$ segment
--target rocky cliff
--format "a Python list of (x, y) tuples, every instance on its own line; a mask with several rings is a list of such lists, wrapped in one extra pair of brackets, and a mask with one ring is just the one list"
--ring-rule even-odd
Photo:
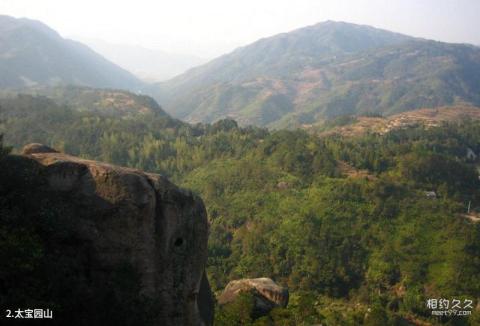
[[(200, 198), (188, 191), (180, 189), (163, 177), (133, 169), (82, 159), (64, 154), (39, 144), (33, 144), (25, 147), (21, 156), (10, 156), (3, 164), (9, 166), (8, 176), (0, 188), (8, 205), (8, 194), (28, 180), (30, 186), (23, 185), (31, 195), (26, 195), (22, 218), (32, 218), (32, 225), (47, 216), (45, 224), (54, 219), (53, 228), (62, 225), (61, 229), (43, 240), (43, 233), (38, 235), (43, 255), (50, 258), (53, 262), (66, 260), (64, 273), (57, 268), (59, 275), (55, 281), (53, 274), (43, 276), (45, 282), (54, 284), (64, 278), (72, 282), (72, 299), (85, 307), (69, 307), (69, 296), (65, 294), (66, 288), (59, 289), (60, 295), (51, 297), (57, 323), (72, 313), (77, 321), (69, 324), (83, 324), (87, 321), (92, 324), (103, 324), (113, 322), (122, 309), (133, 309), (134, 303), (146, 312), (133, 311), (139, 318), (118, 318), (122, 324), (181, 325), (196, 325), (209, 324), (213, 318), (213, 302), (199, 302), (199, 298), (209, 298), (210, 290), (204, 272), (207, 256), (208, 223), (204, 206)], [(117, 311), (110, 316), (108, 310), (115, 306)], [(66, 232), (69, 236), (62, 236), (61, 232)], [(7, 289), (13, 293), (19, 289)]]

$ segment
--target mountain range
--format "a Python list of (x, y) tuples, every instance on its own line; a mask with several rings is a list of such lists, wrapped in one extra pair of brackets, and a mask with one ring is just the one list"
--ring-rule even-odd
[(61, 37), (58, 33), (41, 22), (24, 18), (17, 19), (9, 16), (0, 15), (0, 88), (16, 88), (43, 85), (59, 85), (72, 84), (86, 86), (108, 88), (137, 89), (143, 84), (129, 72), (112, 63), (83, 44)]
[[(329, 21), (259, 40), (166, 81), (149, 84), (142, 82), (132, 74), (81, 43), (66, 39), (44, 24), (33, 20), (0, 16), (0, 88), (46, 87), (71, 85), (101, 88), (122, 89), (153, 96), (166, 112), (177, 118), (191, 123), (202, 122), (210, 123), (225, 118), (235, 119), (241, 125), (254, 125), (275, 128), (310, 127), (337, 116), (370, 114), (389, 115), (416, 109), (443, 106), (463, 107), (467, 105), (480, 106), (480, 48), (466, 44), (452, 44), (417, 38), (363, 25)], [(137, 55), (144, 58), (144, 71), (152, 64), (152, 71), (160, 71), (154, 62), (163, 62), (160, 54), (146, 51)], [(118, 58), (130, 57), (134, 49), (118, 49)], [(182, 70), (172, 64), (165, 64), (164, 72), (170, 71), (170, 75)], [(153, 60), (159, 54), (159, 60)]]
[(445, 43), (411, 37), (367, 26), (330, 21), (263, 39), (236, 50), (168, 81), (151, 86), (149, 90), (171, 115), (190, 122), (211, 122), (223, 118), (233, 118), (243, 125), (251, 124), (276, 128), (309, 125), (324, 119), (346, 114), (377, 113), (387, 115), (418, 108), (468, 103), (475, 105), (480, 105), (480, 49), (470, 45)]

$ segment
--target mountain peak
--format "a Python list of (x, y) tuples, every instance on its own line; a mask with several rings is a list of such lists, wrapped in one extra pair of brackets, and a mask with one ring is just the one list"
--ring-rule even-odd
[(293, 38), (311, 42), (316, 45), (314, 49), (316, 52), (321, 47), (328, 49), (336, 54), (364, 51), (363, 50), (400, 43), (413, 39), (412, 37), (366, 25), (362, 25), (340, 21), (335, 21), (330, 20), (322, 22), (293, 31), (285, 34)]
[(18, 88), (42, 85), (76, 85), (111, 88), (136, 89), (141, 85), (139, 80), (125, 70), (110, 62), (83, 44), (62, 38), (58, 33), (40, 21), (1, 15), (0, 20), (0, 51), (2, 55), (0, 59), (0, 87)]
[[(338, 115), (372, 112), (391, 114), (422, 107), (454, 104), (459, 100), (476, 105), (480, 104), (477, 72), (480, 72), (480, 51), (474, 47), (430, 41), (364, 25), (332, 21), (327, 21), (263, 39), (238, 49), (160, 85), (154, 94), (167, 112), (178, 118), (193, 122), (211, 122), (224, 118), (233, 118), (243, 125), (252, 124), (277, 128), (288, 126), (295, 127)], [(424, 89), (428, 89), (431, 96), (425, 96)]]
[(2, 33), (22, 28), (29, 28), (34, 31), (41, 32), (45, 35), (61, 38), (60, 37), (59, 33), (40, 21), (22, 17), (23, 18), (17, 18), (10, 16), (4, 15), (0, 15), (0, 30)]

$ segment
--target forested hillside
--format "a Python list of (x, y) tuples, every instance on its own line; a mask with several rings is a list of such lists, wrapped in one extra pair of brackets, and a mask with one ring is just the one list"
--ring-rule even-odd
[(5, 107), (15, 106), (19, 110), (24, 110), (28, 112), (50, 106), (57, 107), (71, 107), (76, 111), (98, 113), (99, 115), (123, 117), (140, 115), (145, 114), (153, 114), (167, 117), (167, 115), (154, 99), (148, 96), (136, 94), (127, 91), (112, 89), (100, 89), (87, 87), (69, 86), (57, 87), (39, 87), (24, 89), (19, 95), (17, 91), (5, 90), (0, 92), (0, 103)]
[[(106, 115), (58, 104), (46, 98), (30, 97), (33, 109), (22, 106), (21, 100), (0, 101), (1, 133), (5, 134), (5, 143), (17, 150), (26, 143), (40, 142), (71, 154), (138, 168), (167, 175), (174, 181), (199, 193), (205, 202), (211, 224), (208, 268), (209, 278), (215, 291), (221, 290), (230, 279), (267, 276), (290, 289), (291, 297), (289, 307), (274, 309), (269, 315), (253, 322), (241, 306), (216, 311), (217, 324), (261, 324), (309, 325), (324, 323), (328, 325), (410, 325), (415, 321), (428, 321), (433, 324), (476, 325), (480, 322), (478, 314), (463, 318), (433, 317), (425, 305), (428, 298), (480, 298), (480, 224), (475, 213), (480, 206), (480, 188), (477, 156), (480, 152), (480, 121), (463, 121), (426, 128), (422, 125), (392, 131), (382, 135), (369, 133), (353, 138), (335, 135), (321, 137), (302, 131), (270, 131), (255, 127), (240, 128), (234, 120), (223, 120), (211, 125), (190, 125), (154, 112), (126, 116)], [(470, 215), (466, 214), (469, 201), (471, 205)]]
[(168, 81), (149, 87), (149, 92), (175, 117), (191, 122), (212, 122), (224, 118), (233, 118), (241, 125), (253, 125), (277, 128), (294, 127), (312, 124), (337, 115), (375, 113), (387, 115), (419, 108), (468, 103), (480, 106), (479, 88), (480, 62), (480, 49), (471, 45), (445, 43), (411, 37), (367, 26), (328, 21), (260, 40), (209, 62)]

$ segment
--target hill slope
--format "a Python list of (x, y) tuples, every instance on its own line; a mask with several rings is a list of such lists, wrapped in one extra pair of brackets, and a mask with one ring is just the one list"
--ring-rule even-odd
[[(55, 106), (38, 98), (38, 106), (29, 108), (2, 105), (0, 134), (4, 133), (6, 142), (18, 148), (29, 141), (41, 142), (78, 156), (138, 168), (168, 176), (177, 183), (200, 194), (206, 205), (210, 224), (207, 270), (214, 290), (222, 289), (230, 280), (267, 275), (290, 290), (292, 304), (270, 316), (274, 325), (306, 324), (349, 325), (373, 325), (367, 319), (369, 311), (377, 311), (384, 316), (378, 325), (445, 325), (455, 324), (456, 315), (439, 321), (426, 306), (426, 298), (480, 298), (480, 223), (465, 215), (469, 201), (474, 213), (480, 212), (480, 184), (477, 167), (480, 162), (480, 121), (466, 121), (428, 128), (418, 127), (394, 129), (384, 134), (369, 133), (355, 137), (330, 136), (318, 137), (301, 130), (270, 131), (254, 127), (240, 128), (232, 121), (222, 121), (212, 125), (190, 125), (155, 115), (136, 115), (131, 117), (107, 116)], [(22, 261), (32, 261), (31, 237), (0, 237), (2, 257), (20, 257)], [(35, 221), (46, 227), (55, 226), (68, 236), (68, 227), (55, 223), (49, 210), (34, 209)], [(239, 325), (234, 316), (247, 310), (238, 309), (222, 321), (220, 313), (214, 325)], [(465, 317), (463, 325), (478, 325), (479, 312), (473, 309), (472, 316)], [(28, 192), (11, 197), (23, 208), (30, 197)], [(31, 273), (28, 268), (24, 273), (11, 273), (12, 281)], [(438, 109), (438, 117), (453, 113)], [(405, 322), (406, 317), (418, 319), (416, 323)], [(59, 181), (79, 174), (69, 173)], [(10, 176), (12, 169), (0, 169)], [(144, 205), (138, 209), (147, 210), (152, 206)], [(14, 165), (15, 169), (24, 171), (21, 165)], [(0, 182), (0, 193), (6, 184)], [(417, 112), (418, 117), (430, 115)], [(48, 209), (48, 202), (40, 201)]]
[(409, 111), (396, 114), (387, 117), (373, 116), (340, 116), (333, 119), (325, 121), (323, 125), (318, 130), (317, 126), (307, 126), (306, 129), (323, 136), (335, 134), (350, 137), (357, 137), (365, 135), (369, 133), (373, 133), (382, 135), (393, 131), (423, 126), (428, 129), (434, 127), (440, 126), (444, 123), (450, 122), (450, 123), (467, 121), (468, 120), (480, 120), (480, 108), (471, 106), (453, 106), (449, 107), (428, 108)]
[(71, 84), (96, 87), (105, 87), (129, 89), (138, 89), (142, 83), (130, 73), (107, 60), (83, 44), (63, 38), (56, 32), (40, 22), (28, 19), (17, 19), (12, 17), (0, 15), (0, 87), (4, 88), (9, 87), (13, 88), (37, 85), (50, 85)]
[[(65, 87), (34, 87), (27, 89), (22, 89), (20, 93), (13, 91), (0, 91), (0, 110), (12, 107), (34, 108), (39, 107), (34, 103), (52, 102), (54, 105), (71, 107), (80, 112), (93, 112), (101, 115), (123, 117), (150, 114), (170, 118), (166, 112), (161, 108), (155, 100), (148, 96), (136, 94), (127, 91), (110, 89), (100, 89), (87, 87), (71, 86)], [(45, 97), (45, 101), (40, 100)]]
[(480, 104), (480, 49), (468, 45), (450, 44), (418, 39), (366, 26), (335, 22), (326, 22), (291, 32), (260, 40), (164, 83), (158, 84), (150, 90), (170, 114), (191, 122), (203, 121), (208, 122), (227, 117), (234, 118), (242, 124), (253, 124), (272, 127), (289, 127), (312, 123), (324, 118), (344, 114), (375, 112), (390, 114), (421, 107), (430, 107), (468, 102), (476, 105)]

